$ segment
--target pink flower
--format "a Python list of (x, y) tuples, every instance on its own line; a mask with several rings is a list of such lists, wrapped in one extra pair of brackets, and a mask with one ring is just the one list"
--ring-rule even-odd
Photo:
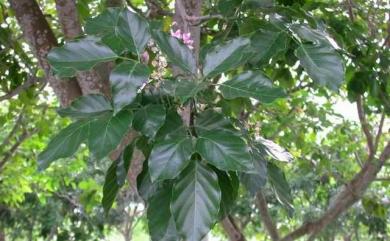
[(184, 42), (191, 40), (191, 33), (189, 32), (187, 33), (183, 33), (182, 37)]
[(141, 62), (145, 64), (147, 64), (149, 61), (149, 55), (147, 51), (144, 51), (141, 55)]
[(178, 39), (182, 39), (182, 37), (181, 30), (179, 29), (174, 32), (175, 31), (171, 30), (171, 35), (172, 36)]

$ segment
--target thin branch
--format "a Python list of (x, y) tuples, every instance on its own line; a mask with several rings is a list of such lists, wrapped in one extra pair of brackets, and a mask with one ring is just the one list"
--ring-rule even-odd
[(358, 114), (361, 125), (361, 127), (366, 137), (367, 142), (368, 154), (369, 158), (367, 159), (370, 160), (374, 157), (375, 153), (375, 151), (373, 137), (370, 131), (370, 127), (367, 121), (364, 111), (364, 109), (362, 101), (362, 96), (359, 95), (356, 102)]
[(257, 206), (258, 206), (261, 217), (261, 219), (264, 225), (272, 240), (273, 241), (279, 241), (280, 238), (279, 235), (278, 231), (274, 223), (273, 222), (268, 210), (266, 199), (263, 194), (260, 190), (257, 194), (256, 198), (257, 200)]
[(29, 88), (35, 84), (40, 82), (44, 80), (33, 76), (29, 76), (25, 82), (21, 85), (15, 88), (15, 89), (8, 93), (2, 96), (0, 96), (0, 102), (6, 100), (10, 99), (11, 98), (16, 95), (17, 95), (21, 92)]
[(19, 138), (17, 142), (11, 147), (9, 151), (5, 153), (3, 158), (0, 162), (0, 173), (1, 173), (6, 163), (10, 161), (12, 157), (22, 143), (29, 137), (38, 131), (38, 129), (34, 129), (33, 131), (29, 132), (25, 130), (24, 130), (22, 134)]
[(15, 123), (12, 129), (5, 139), (3, 141), (1, 145), (1, 147), (4, 147), (10, 143), (10, 141), (20, 126), (24, 116), (24, 108), (22, 108), (22, 110), (19, 114)]
[(232, 218), (229, 214), (228, 216), (224, 218), (221, 222), (222, 226), (229, 237), (229, 241), (246, 241), (245, 237), (235, 223), (233, 217)]
[(380, 122), (377, 133), (375, 137), (374, 148), (374, 153), (376, 153), (382, 133), (385, 117), (385, 111), (382, 112), (382, 113)]

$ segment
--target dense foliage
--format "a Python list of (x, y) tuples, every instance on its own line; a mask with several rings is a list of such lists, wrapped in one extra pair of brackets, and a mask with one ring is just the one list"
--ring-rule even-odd
[[(10, 237), (36, 239), (40, 237), (51, 240), (101, 240), (117, 228), (128, 241), (138, 220), (148, 231), (152, 240), (183, 240), (200, 241), (213, 229), (212, 236), (223, 237), (222, 227), (232, 240), (262, 240), (269, 236), (274, 240), (293, 240), (307, 234), (309, 239), (334, 240), (342, 237), (346, 240), (388, 239), (389, 235), (389, 194), (388, 184), (389, 132), (390, 96), (388, 4), (375, 1), (268, 1), (236, 0), (204, 1), (200, 15), (187, 15), (185, 1), (178, 0), (175, 6), (168, 1), (128, 1), (129, 6), (106, 7), (104, 2), (81, 0), (75, 6), (76, 15), (83, 26), (83, 33), (73, 39), (64, 32), (66, 41), (50, 50), (46, 58), (51, 67), (49, 73), (37, 56), (19, 36), (21, 32), (14, 16), (15, 5), (2, 3), (1, 56), (1, 121), (4, 127), (0, 132), (2, 138), (0, 168), (0, 230)], [(58, 108), (51, 89), (46, 87), (45, 79), (51, 73), (59, 81), (72, 81), (94, 71), (106, 74), (108, 91), (88, 91)], [(56, 35), (62, 37), (56, 13), (62, 8), (54, 8), (51, 1), (39, 1), (43, 11), (53, 16), (49, 20)], [(235, 238), (230, 234), (228, 222), (239, 235)], [(198, 40), (195, 31), (201, 31)]]

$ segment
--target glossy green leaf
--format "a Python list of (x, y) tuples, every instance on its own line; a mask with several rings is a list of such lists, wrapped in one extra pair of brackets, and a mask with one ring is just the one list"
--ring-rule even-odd
[(205, 77), (212, 78), (217, 75), (236, 67), (243, 64), (246, 56), (247, 56), (247, 51), (250, 41), (248, 38), (239, 37), (232, 40), (226, 42), (208, 50), (207, 54), (206, 54), (203, 66), (203, 73)]
[(210, 168), (197, 161), (192, 161), (190, 165), (184, 170), (180, 178), (175, 182), (171, 204), (171, 209), (176, 225), (178, 232), (183, 236), (185, 240), (192, 241), (200, 241), (209, 231), (216, 221), (221, 197), (221, 192), (218, 183), (218, 179), (216, 173)]
[(60, 158), (64, 158), (72, 156), (77, 150), (82, 142), (87, 138), (89, 130), (89, 121), (78, 121), (69, 125), (58, 133), (55, 137), (51, 139), (45, 150), (41, 152), (38, 156), (38, 161), (39, 169), (42, 170), (46, 169), (52, 162)]
[(96, 159), (101, 159), (109, 154), (113, 150), (117, 147), (120, 142), (129, 129), (133, 119), (133, 116), (131, 112), (125, 110), (118, 113), (117, 115), (99, 119), (91, 122), (91, 130), (95, 131), (90, 131), (88, 139), (88, 146), (91, 152)]
[(86, 95), (80, 97), (72, 102), (69, 107), (63, 108), (57, 111), (60, 116), (65, 117), (69, 117), (77, 119), (95, 118), (102, 116), (111, 112), (112, 108), (111, 104), (103, 95), (97, 94), (92, 94)]
[(117, 183), (119, 186), (123, 186), (127, 177), (129, 168), (130, 166), (134, 151), (136, 141), (133, 141), (131, 144), (126, 147), (119, 157), (117, 161), (116, 175), (117, 179)]
[(240, 137), (236, 135), (231, 132), (221, 130), (219, 131), (205, 131), (199, 134), (196, 144), (196, 150), (205, 160), (209, 162), (215, 166), (219, 169), (227, 171), (253, 171), (253, 164), (246, 142)]
[(147, 214), (148, 224), (150, 236), (153, 241), (176, 241), (180, 240), (175, 225), (175, 223), (170, 210), (170, 206), (172, 194), (172, 184), (166, 184), (162, 185), (150, 199), (148, 203)]
[(76, 41), (67, 43), (63, 46), (54, 48), (48, 54), (47, 58), (54, 71), (58, 76), (63, 77), (74, 77), (77, 71), (82, 71), (89, 70), (97, 64), (103, 62), (107, 62), (115, 59), (119, 56), (106, 46), (99, 44), (96, 39), (90, 38), (87, 38)]
[(135, 52), (139, 57), (150, 38), (149, 28), (148, 23), (145, 19), (137, 14), (126, 9), (121, 12), (118, 20), (117, 31), (119, 35), (123, 42), (127, 45), (130, 50)]
[(156, 134), (159, 129), (164, 123), (166, 116), (166, 111), (164, 105), (151, 104), (150, 105), (144, 106), (137, 111), (134, 116), (133, 127), (149, 138), (153, 138)]
[(250, 39), (251, 39), (251, 47), (254, 52), (252, 57), (251, 62), (255, 63), (260, 61), (263, 63), (265, 63), (278, 53), (287, 49), (288, 47), (288, 37), (284, 30), (280, 30), (276, 29), (273, 31), (266, 29), (261, 29), (253, 34)]
[(180, 103), (184, 104), (191, 98), (195, 98), (199, 92), (204, 91), (207, 87), (207, 83), (205, 82), (201, 82), (190, 80), (165, 80), (161, 86), (161, 91), (165, 94), (173, 97), (179, 99)]
[(143, 165), (143, 168), (141, 172), (137, 177), (137, 190), (139, 194), (146, 203), (157, 191), (160, 186), (163, 182), (157, 182), (152, 183), (148, 166), (148, 162), (146, 160)]
[(277, 160), (283, 162), (291, 162), (293, 158), (293, 156), (286, 150), (277, 144), (270, 140), (265, 139), (263, 138), (259, 138), (258, 141), (261, 146), (260, 148), (263, 148), (266, 153), (267, 154), (272, 158), (275, 160)]
[(118, 160), (114, 160), (108, 169), (106, 173), (103, 189), (102, 205), (106, 214), (108, 213), (112, 206), (115, 200), (117, 194), (120, 188), (117, 181), (116, 171), (118, 163)]
[(149, 160), (149, 169), (151, 174), (152, 182), (159, 180), (172, 179), (179, 175), (182, 170), (187, 166), (190, 161), (191, 156), (193, 152), (193, 146), (192, 141), (190, 137), (185, 136), (180, 138), (174, 138), (157, 142), (154, 146), (150, 155)]
[(197, 68), (195, 59), (191, 50), (177, 39), (163, 32), (159, 31), (153, 31), (153, 37), (157, 44), (160, 48), (163, 53), (167, 56), (169, 61), (176, 66), (180, 67), (184, 71), (186, 71), (195, 75), (197, 74)]
[(156, 139), (159, 140), (178, 139), (187, 137), (188, 133), (187, 132), (187, 128), (183, 125), (183, 121), (179, 115), (176, 111), (169, 111), (167, 114), (165, 122), (156, 135)]
[(211, 109), (209, 109), (200, 113), (195, 119), (195, 124), (196, 132), (200, 135), (201, 135), (210, 131), (228, 131), (235, 132), (237, 131), (233, 126), (231, 122), (220, 113), (217, 112)]
[(221, 201), (219, 213), (218, 215), (220, 219), (222, 219), (228, 215), (236, 200), (238, 195), (239, 182), (236, 174), (232, 172), (230, 175), (227, 172), (221, 171), (215, 168), (216, 169), (213, 169), (216, 173), (218, 177), (218, 183), (221, 190)]
[(133, 102), (137, 94), (138, 88), (142, 86), (148, 79), (150, 72), (149, 68), (143, 64), (128, 60), (122, 63), (115, 67), (115, 69), (111, 72), (110, 77), (110, 82), (112, 90), (113, 99), (114, 107), (115, 112), (119, 112), (123, 108)]
[(271, 184), (275, 191), (278, 201), (291, 212), (293, 209), (293, 199), (291, 194), (291, 190), (284, 173), (281, 169), (272, 163), (268, 163), (268, 177)]
[(94, 18), (90, 19), (86, 22), (85, 31), (87, 34), (92, 35), (101, 36), (101, 42), (110, 47), (114, 51), (119, 54), (120, 54), (126, 50), (131, 50), (123, 41), (119, 35), (118, 26), (118, 22), (121, 12), (121, 8), (108, 8), (100, 14)]
[[(327, 87), (332, 90), (337, 91), (344, 80), (344, 66), (341, 58), (324, 34), (319, 31), (311, 29), (305, 26), (296, 26), (292, 28), (305, 42), (301, 43), (295, 52), (296, 55), (299, 59), (301, 64), (305, 69), (309, 76), (317, 83)], [(308, 40), (311, 43), (307, 43)]]
[(226, 99), (233, 99), (239, 97), (251, 97), (256, 99), (265, 103), (269, 103), (273, 101), (278, 98), (285, 97), (285, 93), (281, 88), (273, 87), (271, 81), (263, 74), (259, 71), (246, 71), (221, 84), (220, 90)]
[(267, 181), (267, 158), (266, 160), (267, 153), (265, 153), (263, 146), (259, 143), (255, 143), (251, 148), (251, 153), (254, 165), (254, 167), (255, 173), (241, 173), (240, 176), (240, 180), (243, 184), (250, 194), (254, 196), (260, 189), (264, 187)]

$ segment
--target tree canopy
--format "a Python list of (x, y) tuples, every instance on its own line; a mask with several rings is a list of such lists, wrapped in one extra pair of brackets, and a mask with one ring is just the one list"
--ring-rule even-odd
[(238, 241), (253, 240), (289, 241), (296, 240), (387, 240), (390, 236), (390, 141), (390, 7), (387, 1), (335, 0), (324, 1), (306, 0), (173, 0), (10, 0), (0, 3), (0, 124), (0, 240), (118, 240), (120, 235), (125, 240), (181, 241), (224, 240)]

